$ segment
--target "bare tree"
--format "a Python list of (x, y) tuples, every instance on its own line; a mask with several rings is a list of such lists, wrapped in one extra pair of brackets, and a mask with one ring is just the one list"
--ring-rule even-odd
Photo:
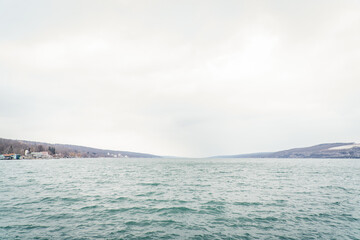
[(42, 145), (38, 145), (37, 148), (37, 152), (41, 152), (45, 151), (45, 149)]

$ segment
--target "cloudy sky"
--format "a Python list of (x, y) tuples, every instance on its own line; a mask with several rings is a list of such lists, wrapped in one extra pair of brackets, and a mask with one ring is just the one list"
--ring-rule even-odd
[(193, 157), (279, 150), (328, 142), (360, 142), (360, 0), (275, 1), (195, 1), (124, 1), (64, 0), (54, 1), (0, 0), (0, 137), (82, 145), (101, 148)]

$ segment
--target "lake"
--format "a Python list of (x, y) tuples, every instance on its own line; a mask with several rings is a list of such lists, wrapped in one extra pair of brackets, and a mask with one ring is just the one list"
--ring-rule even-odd
[(23, 160), (0, 161), (0, 239), (360, 239), (360, 159), (122, 159), (89, 159)]

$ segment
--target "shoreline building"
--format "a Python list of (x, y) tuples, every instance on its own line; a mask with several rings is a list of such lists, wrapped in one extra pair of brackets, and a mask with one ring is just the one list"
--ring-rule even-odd
[(9, 153), (11, 154), (0, 154), (0, 160), (15, 160), (20, 159), (21, 155), (13, 153)]
[(46, 151), (42, 151), (44, 152), (31, 152), (30, 156), (31, 155), (33, 158), (37, 159), (36, 158), (46, 159), (51, 158), (51, 154), (50, 156), (49, 153)]

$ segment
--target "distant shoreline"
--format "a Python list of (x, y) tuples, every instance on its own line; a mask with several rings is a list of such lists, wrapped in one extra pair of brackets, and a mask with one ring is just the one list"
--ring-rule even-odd
[[(168, 158), (168, 157), (156, 155), (144, 153), (112, 150), (100, 149), (82, 146), (63, 144), (54, 144), (22, 140), (15, 140), (0, 138), (0, 159), (8, 157), (4, 155), (19, 155), (15, 158), (32, 159), (57, 159), (80, 158)], [(351, 142), (349, 143), (326, 143), (308, 147), (296, 148), (274, 152), (264, 152), (245, 154), (229, 155), (225, 155), (205, 157), (203, 158), (286, 158), (292, 159), (297, 158), (343, 159), (352, 158), (356, 159), (360, 158), (360, 144)], [(179, 158), (177, 157), (169, 157), (170, 158)]]

